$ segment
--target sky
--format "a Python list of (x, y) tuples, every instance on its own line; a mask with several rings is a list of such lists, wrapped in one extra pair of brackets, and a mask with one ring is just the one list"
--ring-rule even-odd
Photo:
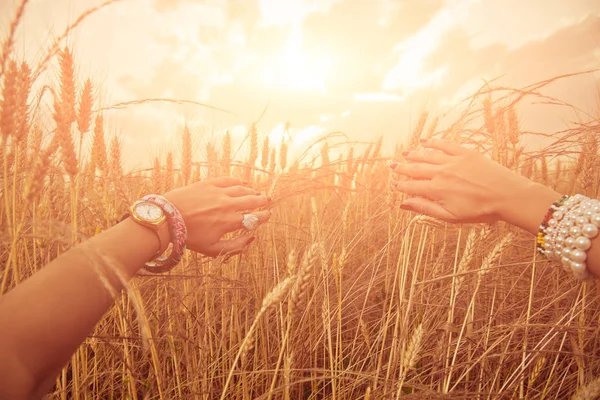
[[(108, 130), (122, 136), (129, 165), (147, 164), (152, 156), (174, 146), (184, 124), (191, 126), (197, 141), (216, 140), (227, 129), (240, 139), (255, 120), (261, 135), (269, 135), (272, 142), (290, 140), (290, 147), (297, 150), (330, 132), (342, 132), (349, 141), (374, 141), (382, 134), (388, 147), (406, 138), (423, 110), (441, 118), (440, 127), (449, 126), (462, 101), (486, 83), (518, 88), (559, 75), (600, 68), (600, 0), (177, 0), (122, 0), (91, 15), (65, 41), (75, 51), (80, 80), (91, 77), (96, 84), (102, 107), (126, 101), (154, 98), (170, 98), (200, 102), (226, 111), (217, 111), (196, 105), (149, 104), (105, 112)], [(563, 80), (544, 89), (544, 93), (579, 107), (581, 114), (569, 109), (524, 102), (518, 110), (525, 130), (552, 132), (564, 129), (572, 121), (586, 120), (585, 114), (600, 115), (598, 72)], [(15, 54), (35, 64), (53, 41), (80, 13), (102, 1), (86, 0), (29, 0), (15, 46)], [(0, 0), (0, 31), (6, 33), (17, 0)], [(56, 63), (47, 78), (57, 80)], [(290, 123), (290, 136), (284, 135), (284, 123)]]

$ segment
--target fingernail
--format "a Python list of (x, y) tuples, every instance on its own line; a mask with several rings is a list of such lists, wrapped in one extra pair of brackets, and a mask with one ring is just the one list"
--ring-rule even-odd
[(243, 185), (248, 185), (249, 183), (250, 182), (245, 180), (243, 181), (242, 182)]
[(272, 197), (270, 195), (266, 195), (268, 202), (271, 202), (272, 201)]
[(420, 141), (420, 143), (425, 143), (429, 140), (422, 138), (418, 141)]
[(253, 237), (252, 235), (248, 240), (246, 244), (248, 245), (254, 241), (255, 239), (254, 235)]
[(392, 169), (394, 169), (398, 164), (398, 162), (393, 162), (388, 166)]
[(401, 155), (402, 153), (402, 156), (406, 157), (407, 155), (408, 157), (409, 151), (405, 150), (406, 151), (402, 151)]
[(408, 211), (413, 211), (413, 209), (410, 205), (402, 204), (400, 205), (400, 209)]

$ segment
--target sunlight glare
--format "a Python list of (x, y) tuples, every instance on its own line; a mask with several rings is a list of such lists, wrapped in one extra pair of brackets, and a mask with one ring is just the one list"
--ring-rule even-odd
[(273, 128), (269, 134), (269, 140), (273, 143), (281, 143), (285, 141), (292, 145), (292, 147), (296, 148), (308, 142), (311, 142), (326, 132), (325, 128), (321, 126), (313, 125), (297, 129), (291, 128), (286, 131), (285, 128), (285, 124), (280, 124)]
[(301, 91), (316, 91), (322, 93), (326, 93), (326, 83), (330, 68), (331, 62), (328, 57), (307, 53), (303, 48), (303, 40), (301, 28), (293, 28), (287, 40), (285, 47), (281, 53), (275, 57), (273, 64), (265, 67), (262, 72), (263, 83), (267, 85), (274, 86)]
[(282, 25), (299, 24), (314, 8), (302, 0), (260, 0), (259, 4), (262, 20), (263, 23), (267, 25)]
[(407, 96), (400, 96), (396, 94), (384, 93), (356, 93), (354, 96), (354, 100), (360, 102), (401, 102), (405, 100)]

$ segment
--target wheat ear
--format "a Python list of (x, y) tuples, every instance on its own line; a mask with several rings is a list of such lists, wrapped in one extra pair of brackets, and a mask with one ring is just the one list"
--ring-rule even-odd
[(246, 334), (243, 340), (239, 350), (232, 364), (220, 398), (222, 400), (226, 398), (226, 394), (237, 363), (244, 352), (253, 335), (259, 320), (268, 309), (281, 301), (288, 292), (291, 286), (296, 281), (296, 275), (285, 279), (275, 286), (272, 291), (267, 294), (263, 300), (261, 308), (255, 318), (250, 328)]

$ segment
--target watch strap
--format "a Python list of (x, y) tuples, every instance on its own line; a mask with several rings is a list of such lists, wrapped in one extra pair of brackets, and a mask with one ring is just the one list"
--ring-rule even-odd
[[(162, 250), (163, 246), (162, 240), (158, 231), (158, 230), (149, 228), (145, 225), (140, 225), (147, 228), (153, 232), (154, 232), (158, 240), (159, 244), (157, 251), (153, 256), (151, 260), (157, 259), (162, 253), (161, 248)], [(130, 212), (127, 212), (116, 222), (119, 223), (132, 216)], [(132, 218), (134, 221), (136, 220)]]
[(143, 197), (142, 200), (151, 202), (159, 206), (165, 212), (170, 234), (172, 246), (169, 255), (165, 257), (157, 257), (150, 261), (144, 264), (144, 269), (153, 273), (161, 273), (169, 271), (179, 263), (183, 257), (186, 248), (187, 230), (182, 216), (178, 209), (164, 197), (156, 194), (152, 194)]

